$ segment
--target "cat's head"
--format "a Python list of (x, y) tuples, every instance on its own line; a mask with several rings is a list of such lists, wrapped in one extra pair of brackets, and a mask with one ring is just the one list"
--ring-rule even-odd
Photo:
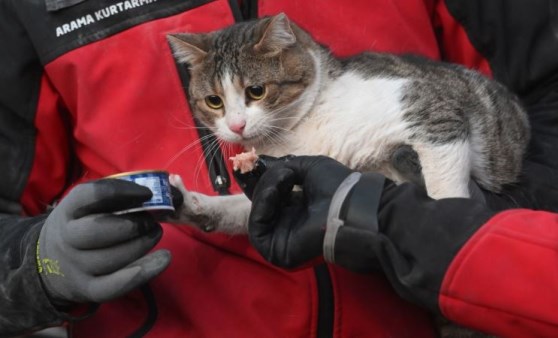
[(187, 63), (190, 71), (189, 98), (194, 115), (220, 138), (225, 141), (255, 146), (280, 140), (285, 130), (292, 128), (308, 110), (317, 96), (318, 76), (317, 70), (318, 64), (317, 54), (320, 48), (310, 37), (283, 14), (275, 16), (238, 24), (222, 30), (205, 34), (175, 34), (168, 37), (175, 56), (179, 62)]

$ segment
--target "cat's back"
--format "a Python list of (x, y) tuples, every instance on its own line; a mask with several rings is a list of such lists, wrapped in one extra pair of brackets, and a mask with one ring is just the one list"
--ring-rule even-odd
[(341, 59), (341, 70), (339, 74), (347, 72), (356, 72), (367, 78), (399, 78), (414, 81), (428, 82), (435, 81), (449, 81), (454, 82), (457, 80), (461, 82), (465, 82), (473, 78), (482, 78), (483, 76), (460, 65), (429, 59), (422, 56), (411, 54), (395, 55), (397, 54), (370, 52), (366, 52), (349, 57)]
[(410, 145), (417, 143), (436, 145), (448, 145), (467, 141), (472, 151), (472, 174), (483, 187), (498, 192), (503, 184), (515, 182), (521, 169), (521, 164), (529, 138), (529, 124), (525, 112), (516, 96), (501, 84), (475, 71), (456, 64), (441, 62), (414, 55), (397, 55), (378, 53), (363, 53), (340, 61), (343, 70), (340, 74), (355, 73), (365, 79), (397, 79), (406, 81), (400, 88), (398, 105), (402, 122), (406, 127)]

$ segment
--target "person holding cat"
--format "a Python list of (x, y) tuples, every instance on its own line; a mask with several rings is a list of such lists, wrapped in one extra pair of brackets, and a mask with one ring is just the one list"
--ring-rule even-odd
[[(252, 189), (252, 209), (249, 222), (249, 234), (252, 242), (265, 259), (276, 265), (292, 269), (313, 264), (320, 256), (329, 262), (359, 273), (383, 271), (398, 295), (464, 326), (499, 336), (516, 337), (538, 336), (553, 337), (558, 331), (558, 317), (554, 309), (558, 306), (555, 270), (550, 267), (558, 262), (556, 247), (558, 240), (558, 213), (525, 209), (536, 206), (535, 201), (524, 199), (510, 203), (485, 191), (488, 200), (454, 198), (435, 200), (429, 197), (423, 187), (409, 183), (398, 185), (378, 173), (357, 173), (331, 158), (322, 156), (299, 156), (273, 162)], [(302, 186), (302, 198), (293, 198), (293, 185)], [(441, 325), (441, 332), (453, 336), (450, 326)], [(505, 198), (518, 197), (525, 192), (515, 191)], [(547, 195), (558, 199), (558, 190)]]
[[(396, 187), (380, 177), (363, 174), (351, 194), (368, 181), (376, 187), (371, 194), (379, 198), (378, 233), (368, 231), (375, 214), (366, 212), (362, 229), (354, 230), (351, 209), (340, 217), (349, 223), (339, 229), (328, 260), (337, 264), (319, 264), (323, 237), (314, 226), (304, 226), (306, 234), (285, 243), (287, 265), (268, 253), (265, 239), (278, 235), (277, 230), (291, 226), (286, 221), (265, 234), (270, 219), (256, 210), (268, 210), (269, 197), (261, 193), (289, 183), (291, 172), (308, 174), (304, 184), (313, 184), (309, 177), (330, 177), (316, 215), (323, 218), (328, 200), (351, 171), (326, 159), (298, 158), (301, 168), (291, 168), (271, 180), (263, 179), (257, 189), (251, 241), (245, 236), (207, 234), (190, 227), (171, 225), (146, 214), (116, 215), (115, 211), (131, 208), (150, 198), (152, 193), (134, 184), (102, 177), (135, 170), (160, 169), (179, 174), (188, 188), (208, 194), (241, 193), (239, 185), (230, 178), (230, 164), (220, 159), (239, 150), (216, 147), (212, 136), (193, 119), (184, 88), (188, 82), (188, 71), (176, 62), (166, 37), (181, 32), (210, 32), (246, 19), (285, 13), (338, 55), (351, 55), (365, 50), (418, 54), (436, 60), (454, 61), (495, 77), (518, 94), (528, 108), (533, 128), (525, 175), (506, 208), (518, 206), (550, 210), (558, 204), (551, 192), (557, 181), (556, 110), (557, 30), (554, 0), (492, 2), (466, 0), (336, 1), (123, 0), (4, 0), (0, 2), (0, 170), (0, 336), (18, 336), (49, 326), (66, 325), (74, 337), (223, 337), (436, 337), (432, 316), (442, 276), (456, 276), (451, 285), (444, 279), (450, 297), (476, 283), (500, 289), (498, 293), (479, 292), (465, 304), (460, 297), (449, 308), (445, 302), (443, 313), (457, 323), (504, 336), (524, 334), (556, 336), (556, 319), (553, 312), (556, 282), (547, 273), (557, 266), (548, 251), (516, 250), (508, 245), (493, 245), (490, 258), (516, 257), (514, 261), (491, 275), (464, 265), (469, 278), (460, 279), (453, 258), (474, 252), (468, 243), (480, 243), (481, 232), (503, 227), (505, 218), (538, 217), (536, 226), (520, 227), (521, 240), (555, 247), (552, 215), (515, 210), (496, 214), (484, 204), (467, 199), (432, 202), (411, 185)], [(448, 211), (432, 214), (432, 228), (445, 217), (456, 226), (442, 244), (429, 235), (425, 211), (413, 209), (414, 203)], [(417, 216), (416, 234), (441, 254), (425, 253), (401, 231), (406, 213)], [(355, 240), (354, 252), (344, 252), (342, 241), (361, 234), (364, 240)], [(486, 202), (502, 208), (501, 199), (487, 193)], [(517, 291), (504, 305), (499, 303), (506, 290)], [(297, 254), (299, 243), (309, 246), (302, 257)], [(280, 265), (305, 267), (288, 271), (268, 262)], [(531, 265), (534, 251), (540, 259), (534, 271)], [(356, 273), (349, 270), (367, 270), (376, 267), (372, 273)], [(502, 272), (511, 273), (503, 284)], [(440, 264), (425, 265), (436, 258)]]

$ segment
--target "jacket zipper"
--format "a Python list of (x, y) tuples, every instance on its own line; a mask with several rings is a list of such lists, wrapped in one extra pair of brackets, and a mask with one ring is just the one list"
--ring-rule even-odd
[(210, 147), (217, 142), (215, 135), (208, 129), (202, 126), (199, 121), (195, 120), (196, 126), (198, 130), (204, 155), (205, 160), (208, 168), (209, 174), (213, 188), (219, 195), (226, 195), (230, 194), (229, 190), (230, 186), (230, 179), (220, 147)]
[(325, 263), (314, 267), (314, 271), (317, 285), (318, 295), (318, 310), (317, 333), (316, 337), (321, 338), (328, 338), (333, 337), (334, 323), (334, 297), (331, 276), (327, 265)]

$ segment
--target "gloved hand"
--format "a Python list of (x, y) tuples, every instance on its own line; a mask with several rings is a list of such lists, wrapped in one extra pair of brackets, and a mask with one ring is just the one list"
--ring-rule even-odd
[[(277, 161), (264, 172), (256, 186), (252, 198), (253, 203), (249, 221), (249, 234), (251, 242), (260, 253), (269, 261), (281, 267), (293, 268), (322, 255), (322, 248), (328, 211), (332, 196), (343, 180), (353, 172), (334, 160), (324, 157), (303, 157), (292, 157), (284, 161)], [(294, 185), (302, 185), (302, 191), (293, 191)]]
[[(287, 267), (297, 266), (323, 253), (326, 260), (354, 271), (366, 271), (382, 269), (398, 293), (407, 299), (437, 310), (438, 291), (449, 264), (464, 244), (494, 213), (483, 203), (470, 199), (452, 199), (434, 200), (428, 197), (424, 189), (418, 185), (407, 183), (398, 185), (376, 173), (357, 174), (330, 158), (304, 156), (292, 158), (287, 162), (277, 163), (262, 175), (254, 190), (252, 210), (249, 221), (250, 238), (253, 244), (266, 259), (275, 264)], [(302, 184), (302, 199), (293, 198), (292, 189), (294, 184)]]
[(285, 162), (295, 157), (294, 155), (288, 155), (280, 157), (276, 157), (265, 155), (259, 155), (254, 165), (253, 169), (249, 172), (243, 173), (239, 170), (234, 170), (233, 175), (242, 190), (247, 197), (251, 200), (253, 195), (255, 186), (265, 171), (272, 167), (276, 164), (281, 162)]
[(104, 179), (78, 185), (57, 205), (47, 218), (40, 233), (37, 250), (37, 258), (38, 270), (48, 295), (55, 305), (69, 305), (73, 303), (104, 302), (120, 296), (145, 283), (163, 271), (170, 262), (170, 253), (164, 249), (147, 254), (162, 237), (162, 228), (148, 213), (116, 215), (112, 212), (139, 206), (143, 202), (149, 200), (152, 194), (149, 189), (131, 182), (115, 179)]

